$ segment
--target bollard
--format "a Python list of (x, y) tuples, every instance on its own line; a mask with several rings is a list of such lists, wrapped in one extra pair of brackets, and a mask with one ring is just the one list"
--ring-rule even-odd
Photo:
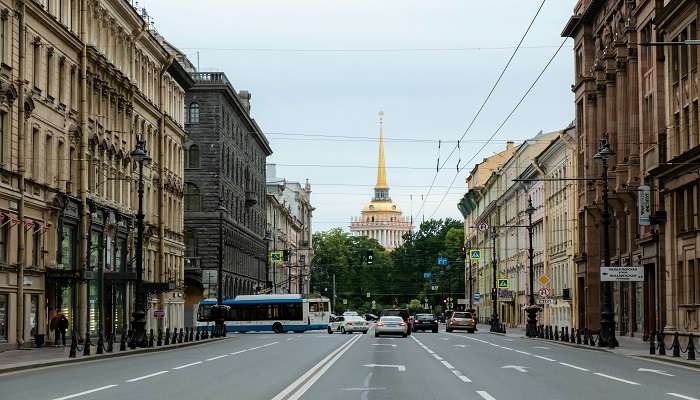
[(96, 354), (103, 354), (104, 352), (104, 341), (103, 336), (101, 331), (100, 331), (98, 336), (98, 340), (96, 350)]
[(90, 340), (89, 331), (86, 331), (86, 334), (84, 344), (84, 348), (83, 355), (85, 356), (89, 356), (91, 352), (90, 349), (91, 344)]
[(580, 345), (581, 343), (582, 345), (581, 333), (581, 329), (577, 328), (576, 332), (576, 343)]
[(154, 347), (154, 339), (155, 341), (154, 335), (154, 331), (151, 327), (148, 341), (148, 347)]
[(658, 350), (659, 350), (658, 354), (661, 355), (666, 355), (665, 340), (663, 330), (657, 332), (657, 336)]
[(569, 328), (568, 326), (562, 329), (564, 329), (564, 340), (565, 342), (569, 342), (570, 341), (569, 336)]
[(561, 327), (560, 330), (560, 339), (561, 341), (565, 341), (564, 331), (564, 327)]
[(126, 343), (126, 339), (127, 335), (125, 331), (123, 329), (122, 332), (120, 340), (120, 351), (126, 351), (127, 348)]
[(156, 345), (159, 347), (163, 345), (163, 333), (162, 329), (159, 329), (157, 338)]
[(596, 341), (593, 335), (593, 332), (591, 331), (589, 340), (590, 342), (590, 346), (596, 346)]
[(203, 334), (202, 339), (204, 340), (208, 339), (209, 333), (209, 327), (207, 326), (205, 327), (203, 327)]
[(173, 331), (173, 335), (171, 340), (171, 344), (176, 344), (178, 339), (178, 332), (177, 328), (174, 328)]
[(166, 328), (165, 333), (165, 340), (164, 345), (166, 345), (166, 346), (170, 344), (170, 329), (168, 328)]
[(194, 327), (192, 327), (191, 329), (190, 327), (189, 334), (189, 341), (192, 342), (194, 341)]
[(77, 342), (76, 337), (74, 329), (72, 332), (70, 349), (69, 354), (69, 358), (73, 358), (77, 357)]
[(695, 349), (693, 334), (689, 333), (688, 341), (689, 339), (688, 345), (686, 350), (688, 355), (688, 360), (696, 360)]
[(196, 332), (195, 339), (196, 341), (200, 341), (201, 340), (200, 335), (200, 331), (199, 327), (196, 327)]
[(186, 327), (184, 333), (184, 343), (190, 342), (189, 341), (189, 329), (190, 328)]
[(183, 343), (184, 332), (182, 327), (181, 329), (180, 327), (178, 339), (178, 343)]
[(585, 345), (589, 345), (588, 329), (586, 328), (584, 328), (583, 339), (583, 344)]
[(655, 332), (653, 330), (650, 334), (649, 339), (649, 354), (651, 355), (655, 355), (656, 345), (654, 340), (655, 336)]
[(673, 352), (672, 356), (675, 357), (680, 357), (680, 346), (678, 332), (675, 332), (672, 346)]
[(559, 341), (559, 335), (558, 326), (555, 326), (554, 329), (554, 339), (555, 341)]
[(110, 333), (107, 338), (107, 350), (106, 348), (107, 353), (111, 353), (113, 352), (114, 338), (114, 334), (112, 333)]

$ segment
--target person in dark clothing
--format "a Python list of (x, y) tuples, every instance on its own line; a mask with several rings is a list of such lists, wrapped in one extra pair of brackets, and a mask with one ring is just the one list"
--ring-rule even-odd
[[(57, 333), (60, 335), (61, 343), (64, 347), (66, 344), (66, 332), (68, 328), (69, 322), (65, 315), (60, 313), (58, 318), (57, 325)], [(59, 337), (60, 336), (57, 336), (57, 342)]]

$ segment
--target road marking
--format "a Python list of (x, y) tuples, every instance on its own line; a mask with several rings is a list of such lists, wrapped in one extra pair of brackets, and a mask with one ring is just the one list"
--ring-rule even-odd
[(639, 383), (612, 376), (596, 372), (594, 374), (599, 376), (625, 383), (632, 385), (639, 385)]
[(441, 338), (441, 340), (449, 340), (449, 338)]
[(397, 347), (397, 345), (395, 344), (387, 344), (379, 343), (375, 343), (371, 345), (376, 346), (386, 346)]
[(453, 367), (449, 362), (442, 360), (444, 361), (441, 361), (442, 364), (449, 369), (452, 370), (454, 369), (454, 365)]
[(672, 396), (687, 400), (700, 400), (700, 399), (676, 393), (668, 393), (666, 394)]
[(119, 386), (115, 384), (111, 384), (113, 385), (109, 385), (93, 389), (88, 390), (81, 392), (53, 399), (54, 400), (65, 400), (73, 398), (92, 393), (108, 389), (114, 387)]
[(503, 340), (506, 341), (512, 342), (515, 340), (511, 339), (504, 338)]
[(582, 371), (588, 372), (589, 370), (585, 368), (584, 368), (574, 365), (562, 362), (559, 362), (559, 364), (565, 366), (576, 369)]
[(289, 396), (288, 400), (297, 399), (306, 392), (311, 385), (322, 376), (328, 368), (346, 351), (358, 340), (363, 336), (355, 336), (344, 343), (325, 357), (291, 384), (284, 389), (271, 400), (282, 400), (295, 390), (297, 391), (290, 396)]
[(533, 355), (530, 353), (525, 351), (519, 350), (513, 350), (516, 352), (526, 355), (531, 356), (529, 355)]
[(452, 346), (463, 348), (467, 347), (467, 345), (461, 344), (457, 344)]
[(231, 355), (235, 355), (243, 353), (248, 351), (248, 349), (244, 349), (244, 350), (237, 351), (232, 353), (228, 353)]
[(538, 355), (533, 355), (534, 357), (542, 359), (548, 361), (553, 362), (557, 361), (556, 360), (546, 357)]
[(202, 361), (199, 361), (195, 362), (183, 365), (176, 367), (173, 368), (173, 370), (177, 370), (185, 368), (192, 366), (197, 365), (202, 363)]
[(644, 368), (640, 368), (636, 371), (643, 372), (649, 372), (665, 376), (674, 377), (675, 375), (668, 373), (662, 370), (650, 369)]
[(266, 344), (260, 347), (262, 347), (262, 348), (271, 346), (275, 344), (280, 343), (276, 341), (274, 342), (273, 342)]
[(444, 359), (438, 355), (434, 353), (432, 353), (432, 356), (436, 359), (440, 361), (441, 361)]
[(170, 371), (165, 370), (163, 371), (161, 371), (143, 376), (135, 378), (130, 379), (125, 381), (125, 382), (130, 383), (146, 379), (163, 374), (164, 374)]
[(403, 372), (406, 371), (406, 367), (403, 365), (398, 365), (380, 364), (366, 364), (362, 366), (373, 368), (375, 367), (384, 368), (397, 368), (399, 372)]
[(485, 391), (476, 391), (476, 393), (480, 395), (483, 399), (488, 400), (497, 400), (487, 392)]
[(287, 341), (289, 341), (293, 340), (293, 338), (288, 338)]
[(551, 347), (541, 346), (534, 346), (534, 348), (539, 349), (549, 350), (550, 348)]
[(211, 361), (225, 357), (229, 356), (229, 354), (225, 354), (223, 355), (217, 356), (206, 359), (206, 361)]
[(452, 370), (453, 374), (455, 375), (461, 380), (466, 383), (468, 383), (472, 382), (469, 378), (465, 376), (458, 370)]
[(341, 388), (341, 390), (346, 391), (369, 391), (386, 390), (386, 388), (384, 387), (355, 387), (351, 388)]
[(513, 351), (513, 349), (508, 347), (502, 346), (500, 347), (505, 350)]
[(527, 368), (529, 367), (514, 365), (507, 365), (500, 368), (505, 369), (514, 369), (522, 373), (527, 373)]

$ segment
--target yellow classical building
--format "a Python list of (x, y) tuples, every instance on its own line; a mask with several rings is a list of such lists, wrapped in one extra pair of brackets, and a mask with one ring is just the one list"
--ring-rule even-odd
[(377, 180), (374, 190), (374, 198), (363, 207), (360, 217), (353, 217), (350, 226), (350, 230), (354, 236), (365, 236), (377, 240), (386, 250), (393, 250), (403, 244), (403, 235), (412, 230), (412, 224), (409, 217), (403, 217), (400, 207), (392, 201), (389, 195), (389, 188), (387, 181), (384, 152), (383, 119), (383, 113), (379, 112), (379, 146)]

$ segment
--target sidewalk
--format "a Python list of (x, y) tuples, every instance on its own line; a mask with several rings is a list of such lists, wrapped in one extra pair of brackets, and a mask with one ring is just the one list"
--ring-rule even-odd
[(81, 362), (153, 352), (170, 350), (218, 341), (227, 339), (225, 338), (209, 338), (211, 339), (190, 342), (186, 342), (155, 347), (128, 349), (125, 351), (119, 351), (120, 344), (117, 341), (114, 345), (112, 354), (105, 351), (101, 356), (96, 354), (96, 345), (91, 346), (91, 355), (84, 357), (80, 351), (76, 358), (69, 358), (70, 346), (62, 347), (47, 346), (40, 348), (28, 348), (24, 349), (8, 350), (0, 352), (0, 374), (22, 370), (77, 362)]
[[(645, 342), (640, 337), (617, 336), (619, 347), (612, 349), (560, 341), (554, 341), (536, 338), (531, 339), (568, 346), (597, 351), (603, 351), (629, 357), (636, 357), (686, 366), (688, 366), (700, 369), (700, 360), (687, 360), (687, 355), (682, 353), (680, 358), (675, 358), (671, 356), (672, 352), (668, 350), (666, 351), (667, 355), (663, 356), (657, 354), (653, 355), (649, 354), (649, 342)], [(496, 334), (499, 335), (516, 338), (527, 338), (523, 328), (509, 328), (506, 329), (507, 334)], [(477, 329), (482, 332), (489, 332), (490, 326), (483, 324), (478, 324)], [(667, 343), (667, 347), (670, 346), (669, 338), (666, 338)], [(696, 342), (696, 346), (700, 345)]]

